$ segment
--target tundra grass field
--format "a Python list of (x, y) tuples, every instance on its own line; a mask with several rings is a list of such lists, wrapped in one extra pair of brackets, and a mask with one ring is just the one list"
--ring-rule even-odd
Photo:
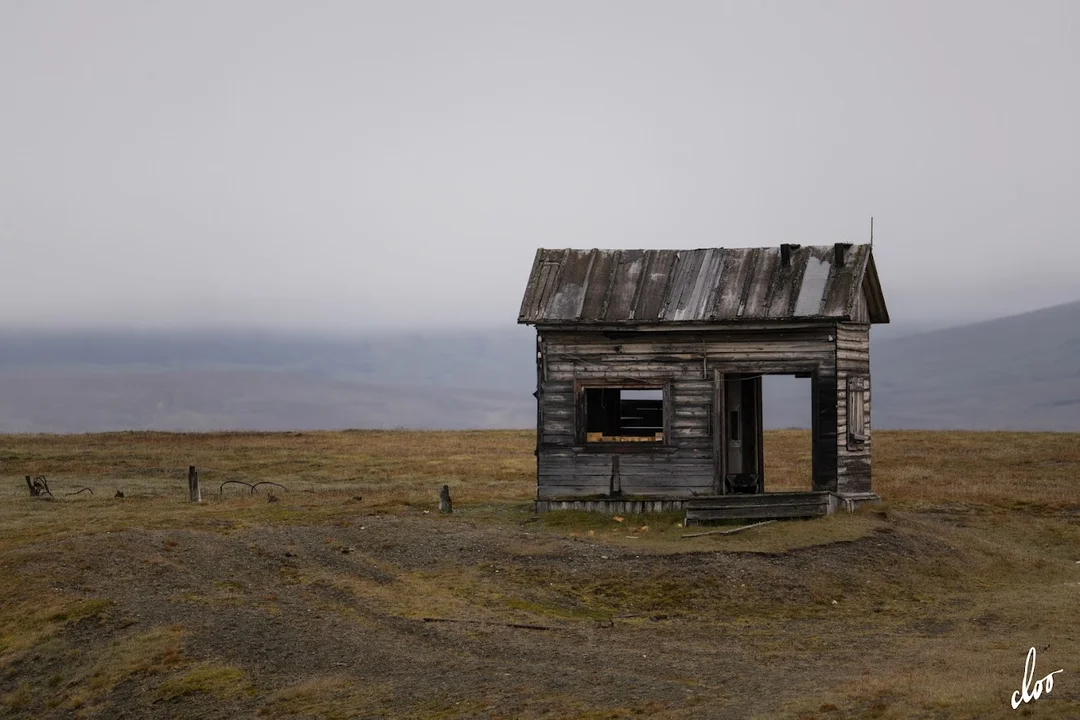
[[(0, 710), (4, 717), (350, 718), (355, 717), (621, 718), (625, 717), (896, 718), (1079, 717), (1080, 713), (1080, 435), (879, 431), (874, 437), (874, 486), (885, 501), (877, 507), (815, 520), (778, 522), (736, 534), (685, 538), (679, 514), (608, 517), (577, 513), (532, 514), (535, 481), (532, 432), (344, 432), (179, 434), (155, 433), (0, 437)], [(802, 431), (766, 432), (766, 482), (770, 490), (809, 487), (809, 437)], [(1025, 657), (1032, 646), (1038, 653), (1030, 684), (1056, 669), (1051, 690), (1013, 710), (1009, 698), (1024, 685)], [(46, 475), (55, 499), (29, 498), (24, 475)], [(187, 503), (187, 466), (199, 468), (204, 502)], [(455, 513), (438, 513), (438, 488), (450, 485)], [(256, 494), (229, 480), (274, 481)]]

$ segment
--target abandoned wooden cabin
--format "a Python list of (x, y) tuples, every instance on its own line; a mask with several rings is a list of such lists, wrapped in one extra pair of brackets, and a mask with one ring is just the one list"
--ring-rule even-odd
[[(537, 510), (578, 509), (623, 512), (687, 509), (687, 521), (732, 517), (811, 516), (877, 499), (871, 484), (870, 325), (889, 321), (870, 245), (803, 246), (786, 244), (774, 248), (671, 250), (537, 250), (518, 320), (537, 329)], [(804, 492), (770, 493), (763, 460), (762, 376), (791, 375), (810, 379), (812, 471)]]

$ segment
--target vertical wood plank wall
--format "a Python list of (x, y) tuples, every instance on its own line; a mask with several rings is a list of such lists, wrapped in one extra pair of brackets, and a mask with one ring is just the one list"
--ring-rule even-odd
[[(541, 355), (538, 359), (538, 498), (606, 496), (611, 492), (613, 471), (618, 473), (618, 484), (624, 496), (684, 497), (713, 494), (717, 460), (714, 455), (714, 373), (813, 373), (816, 420), (813, 479), (806, 478), (808, 489), (836, 490), (838, 439), (837, 325), (831, 322), (808, 326), (689, 331), (684, 330), (603, 332), (539, 328)], [(578, 445), (575, 426), (578, 413), (575, 380), (670, 380), (669, 414), (670, 445), (615, 451)]]
[[(836, 330), (837, 393), (836, 452), (838, 463), (838, 492), (845, 493), (871, 492), (870, 362), (869, 353), (869, 323), (839, 323)], [(862, 443), (849, 443), (847, 421), (848, 378), (857, 376), (863, 379), (863, 398), (864, 430), (867, 440)]]

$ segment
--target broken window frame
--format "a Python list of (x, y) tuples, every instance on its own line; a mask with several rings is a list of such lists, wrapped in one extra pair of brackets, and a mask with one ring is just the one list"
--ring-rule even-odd
[[(630, 379), (609, 380), (605, 379), (583, 379), (575, 381), (575, 393), (577, 409), (575, 423), (576, 445), (590, 449), (618, 450), (630, 452), (639, 451), (646, 452), (660, 448), (670, 448), (671, 383), (669, 378)], [(632, 441), (620, 440), (588, 440), (588, 429), (586, 389), (652, 390), (660, 390), (662, 394), (661, 406), (662, 418), (662, 436), (657, 439)]]
[(848, 376), (846, 384), (845, 411), (846, 415), (845, 421), (848, 450), (862, 449), (870, 442), (866, 412), (866, 401), (869, 390), (869, 379), (864, 376)]

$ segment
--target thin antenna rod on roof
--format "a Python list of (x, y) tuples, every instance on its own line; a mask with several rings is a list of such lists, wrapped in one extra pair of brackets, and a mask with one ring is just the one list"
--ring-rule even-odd
[(874, 224), (873, 220), (873, 216), (871, 216), (870, 221), (870, 244), (872, 249), (873, 243), (873, 228)]

